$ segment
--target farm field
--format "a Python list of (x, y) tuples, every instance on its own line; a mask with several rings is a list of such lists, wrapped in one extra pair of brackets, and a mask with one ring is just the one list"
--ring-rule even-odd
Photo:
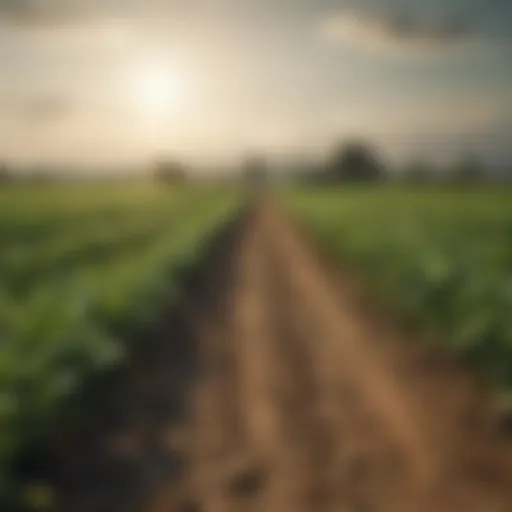
[(46, 437), (58, 420), (62, 404), (100, 373), (122, 364), (131, 350), (130, 345), (162, 315), (165, 308), (179, 301), (184, 280), (201, 258), (206, 245), (233, 215), (241, 201), (240, 193), (206, 188), (186, 189), (159, 188), (154, 185), (91, 185), (9, 187), (0, 191), (0, 461), (0, 496), (7, 500), (16, 483), (11, 481), (10, 462), (22, 452)]
[(0, 0), (0, 512), (512, 512), (512, 77), (511, 0)]
[(283, 194), (283, 199), (290, 212), (295, 215), (317, 243), (349, 271), (354, 271), (379, 300), (395, 309), (404, 320), (419, 326), (433, 338), (442, 339), (443, 348), (478, 365), (502, 387), (512, 390), (512, 190), (506, 187), (449, 189), (440, 187), (414, 188), (395, 187), (366, 189), (357, 186), (351, 189), (298, 190)]
[[(278, 512), (364, 511), (388, 512), (508, 512), (512, 507), (512, 445), (508, 415), (498, 409), (494, 393), (457, 360), (461, 357), (476, 363), (503, 390), (510, 384), (510, 292), (512, 208), (507, 190), (471, 190), (378, 188), (280, 189), (251, 200), (239, 189), (185, 188), (161, 189), (150, 187), (84, 189), (77, 196), (68, 190), (48, 190), (44, 196), (26, 188), (4, 196), (0, 229), (8, 250), (2, 253), (2, 316), (6, 342), (1, 345), (2, 457), (17, 463), (5, 466), (3, 510), (66, 512), (194, 512), (246, 510)], [(438, 342), (430, 345), (371, 315), (351, 284), (353, 277), (381, 303)], [(62, 402), (85, 383), (88, 393), (72, 405), (73, 424), (59, 423)], [(43, 458), (29, 452), (43, 440)], [(341, 274), (342, 280), (324, 260), (324, 251)]]

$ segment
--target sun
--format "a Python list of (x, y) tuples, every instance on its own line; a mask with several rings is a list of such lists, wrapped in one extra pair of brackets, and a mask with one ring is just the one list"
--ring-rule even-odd
[(176, 113), (183, 103), (184, 97), (184, 88), (181, 74), (178, 69), (163, 61), (152, 61), (144, 63), (137, 68), (135, 75), (135, 102), (141, 115), (152, 120), (163, 120)]

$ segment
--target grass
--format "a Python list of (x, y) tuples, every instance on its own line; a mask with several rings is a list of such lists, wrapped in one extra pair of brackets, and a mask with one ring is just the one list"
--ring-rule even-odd
[(134, 342), (154, 323), (164, 308), (179, 301), (182, 291), (183, 276), (200, 261), (205, 248), (241, 203), (241, 194), (234, 190), (218, 190), (207, 187), (164, 189), (148, 185), (103, 185), (36, 187), (13, 187), (0, 190), (0, 392), (0, 509), (12, 510), (21, 490), (12, 475), (12, 465), (20, 453), (51, 431), (65, 402), (98, 374), (122, 363)]
[(434, 332), (439, 339), (443, 339), (447, 349), (477, 365), (503, 389), (512, 390), (512, 189), (488, 188), (411, 188), (391, 187), (348, 187), (286, 190), (281, 193), (283, 202), (320, 244), (347, 267), (354, 270), (378, 296), (400, 312), (404, 318)]

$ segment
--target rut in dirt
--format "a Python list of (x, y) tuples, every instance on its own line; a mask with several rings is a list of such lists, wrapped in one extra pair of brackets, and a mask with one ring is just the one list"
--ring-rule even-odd
[(237, 223), (227, 244), (213, 259), (196, 290), (174, 318), (166, 320), (153, 339), (148, 340), (145, 356), (133, 362), (104, 394), (99, 410), (103, 420), (59, 448), (55, 471), (62, 512), (228, 512), (232, 511), (443, 512), (506, 512), (512, 510), (512, 444), (500, 430), (486, 393), (463, 371), (372, 318), (362, 311), (351, 290), (329, 275), (297, 231), (274, 205), (261, 201)]

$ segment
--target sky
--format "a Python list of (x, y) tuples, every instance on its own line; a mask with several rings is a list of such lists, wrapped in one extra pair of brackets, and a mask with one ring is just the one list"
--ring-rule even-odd
[(272, 157), (319, 157), (338, 141), (354, 137), (372, 139), (388, 157), (399, 160), (420, 158), (447, 159), (474, 153), (496, 164), (512, 162), (512, 3), (501, 0), (227, 0), (0, 0), (0, 159), (19, 165), (45, 165), (65, 168), (140, 165), (160, 155), (169, 155), (199, 163), (234, 161), (247, 152), (262, 151)]

